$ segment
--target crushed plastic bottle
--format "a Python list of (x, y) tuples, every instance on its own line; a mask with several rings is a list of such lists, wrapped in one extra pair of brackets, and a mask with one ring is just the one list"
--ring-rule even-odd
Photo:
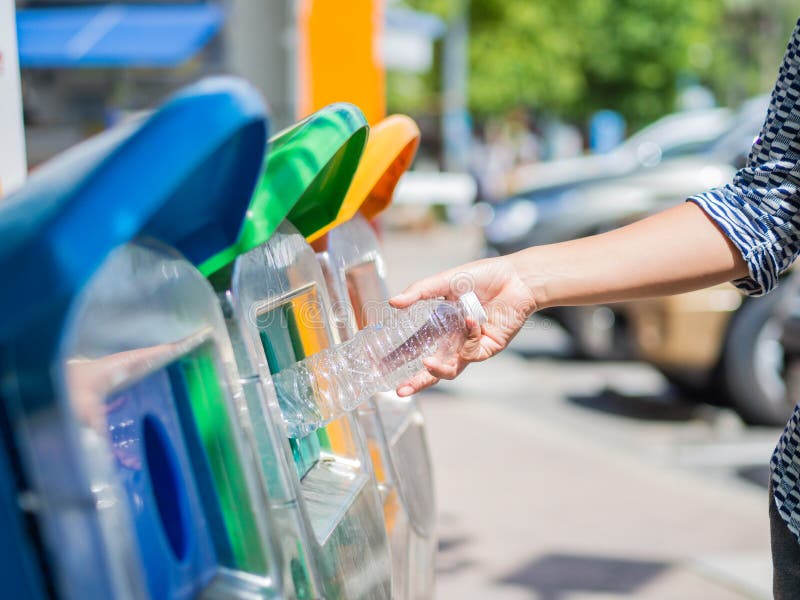
[(487, 317), (478, 299), (472, 291), (461, 296), (458, 301), (426, 300), (420, 301), (405, 309), (388, 308), (383, 323), (362, 329), (352, 339), (303, 359), (273, 376), (273, 380), (285, 423), (290, 437), (304, 437), (357, 407), (375, 393), (394, 389), (424, 368), (422, 359), (437, 354), (451, 354), (459, 349), (466, 339), (466, 318), (480, 325), (486, 322)]

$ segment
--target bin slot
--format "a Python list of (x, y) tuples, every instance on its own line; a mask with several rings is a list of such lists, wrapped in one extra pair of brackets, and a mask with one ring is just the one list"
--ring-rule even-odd
[[(318, 321), (320, 304), (316, 288), (312, 286), (299, 290), (296, 294), (284, 299), (283, 303), (258, 313), (257, 321), (261, 341), (270, 371), (273, 374), (322, 349), (328, 345), (327, 331), (324, 322)], [(321, 429), (303, 438), (289, 440), (298, 476), (302, 479), (319, 459), (321, 450), (331, 448), (325, 428)]]
[(348, 267), (345, 272), (348, 296), (356, 318), (356, 325), (359, 330), (383, 320), (382, 308), (386, 306), (385, 298), (386, 290), (378, 272), (376, 263), (371, 260)]

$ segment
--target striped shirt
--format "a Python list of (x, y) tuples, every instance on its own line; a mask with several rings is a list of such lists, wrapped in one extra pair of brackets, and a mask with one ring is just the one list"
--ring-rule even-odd
[[(749, 295), (760, 296), (772, 290), (778, 283), (778, 277), (800, 255), (800, 140), (800, 21), (798, 21), (781, 65), (777, 82), (773, 91), (764, 125), (749, 154), (746, 166), (737, 172), (731, 184), (688, 198), (708, 214), (741, 252), (748, 266), (749, 275), (732, 283)], [(774, 501), (788, 527), (800, 541), (800, 404), (794, 410), (772, 456), (771, 471)]]

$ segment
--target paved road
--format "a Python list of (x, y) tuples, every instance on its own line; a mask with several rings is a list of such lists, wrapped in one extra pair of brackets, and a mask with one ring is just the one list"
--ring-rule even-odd
[[(438, 599), (565, 600), (620, 598), (631, 599), (720, 600), (770, 597), (766, 479), (766, 462), (778, 433), (777, 429), (747, 428), (728, 410), (684, 402), (675, 396), (655, 371), (640, 363), (603, 363), (572, 360), (565, 335), (546, 322), (536, 321), (519, 336), (512, 351), (470, 369), (456, 381), (443, 384), (423, 396), (436, 472), (440, 522)], [(473, 232), (441, 227), (422, 232), (386, 234), (385, 246), (391, 281), (396, 289), (419, 276), (476, 256), (480, 245)]]

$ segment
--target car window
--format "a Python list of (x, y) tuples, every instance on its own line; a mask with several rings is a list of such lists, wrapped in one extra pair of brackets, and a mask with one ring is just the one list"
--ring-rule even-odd
[(716, 140), (702, 140), (698, 141), (693, 141), (666, 147), (662, 149), (662, 159), (681, 157), (695, 154), (704, 153), (710, 150)]

